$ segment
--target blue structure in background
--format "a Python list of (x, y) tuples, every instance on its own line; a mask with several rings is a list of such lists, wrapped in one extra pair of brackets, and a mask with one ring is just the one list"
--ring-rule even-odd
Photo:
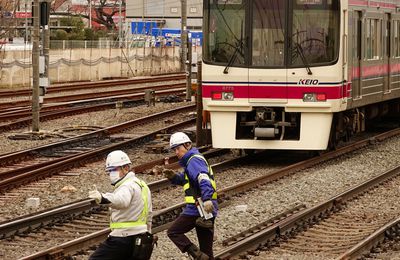
[[(156, 22), (132, 22), (131, 27), (132, 34), (150, 35), (156, 38), (161, 37), (167, 40), (166, 45), (169, 46), (173, 45), (173, 41), (175, 42), (174, 45), (180, 45), (181, 41), (180, 42), (181, 31), (180, 29), (162, 28), (158, 28)], [(188, 34), (189, 38), (194, 45), (201, 46), (203, 41), (203, 32), (199, 31), (189, 31)], [(160, 45), (156, 42), (156, 46)]]
[(132, 22), (131, 25), (131, 33), (134, 34), (142, 34), (149, 35), (151, 31), (153, 28), (157, 28), (157, 22), (147, 21), (145, 22)]
[[(152, 31), (152, 36), (156, 37), (161, 36), (168, 40), (169, 39), (176, 39), (176, 43), (180, 43), (181, 30), (180, 29), (160, 28), (153, 28)], [(188, 34), (189, 39), (191, 40), (193, 44), (200, 45), (202, 45), (203, 36), (203, 32), (199, 31), (189, 31)]]

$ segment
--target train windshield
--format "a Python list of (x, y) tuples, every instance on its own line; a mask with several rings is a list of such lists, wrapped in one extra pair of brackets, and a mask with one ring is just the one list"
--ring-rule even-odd
[(334, 62), (337, 59), (339, 47), (339, 17), (339, 1), (331, 0), (296, 0), (293, 7), (292, 15), (293, 19), (292, 24), (290, 41), (291, 53), (291, 66), (303, 66), (305, 62), (311, 65)]
[(204, 61), (206, 62), (236, 66), (267, 67), (305, 67), (321, 65), (335, 62), (338, 58), (339, 46), (340, 15), (339, 0), (255, 0), (251, 1), (241, 0), (207, 0), (205, 4), (204, 19), (204, 38)]
[(204, 59), (216, 63), (229, 64), (233, 66), (243, 65), (245, 61), (245, 51), (244, 46), (245, 28), (246, 6), (247, 0), (209, 0), (208, 5), (208, 11), (204, 12), (206, 17), (205, 29), (204, 38), (207, 43), (205, 44)]

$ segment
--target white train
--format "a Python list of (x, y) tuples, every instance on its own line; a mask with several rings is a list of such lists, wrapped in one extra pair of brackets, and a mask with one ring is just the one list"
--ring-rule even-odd
[(334, 146), (338, 141), (347, 139), (356, 132), (363, 131), (369, 120), (389, 113), (398, 113), (400, 104), (400, 0), (383, 1), (365, 0), (204, 0), (204, 33), (202, 79), (203, 109), (210, 112), (213, 146), (219, 148), (324, 150), (330, 145)]

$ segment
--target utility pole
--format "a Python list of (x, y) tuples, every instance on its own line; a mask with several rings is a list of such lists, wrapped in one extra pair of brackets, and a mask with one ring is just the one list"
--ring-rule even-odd
[[(32, 7), (33, 15), (33, 27), (32, 66), (32, 106), (32, 133), (39, 133), (40, 105), (43, 101), (46, 90), (49, 84), (48, 76), (49, 52), (49, 46), (50, 38), (48, 30), (49, 28), (48, 24), (49, 20), (49, 10), (50, 2), (47, 0), (34, 0), (34, 6)], [(42, 24), (42, 44), (43, 48), (41, 50), (39, 45), (40, 41), (41, 26)]]
[(185, 64), (187, 60), (187, 51), (186, 46), (188, 34), (187, 29), (187, 0), (181, 0), (181, 70), (185, 70)]
[(27, 1), (29, 0), (25, 0), (25, 45), (28, 41), (28, 16)]
[(187, 27), (187, 0), (181, 0), (181, 70), (184, 70), (186, 74), (186, 100), (190, 100), (191, 98), (191, 78), (190, 71), (191, 61), (189, 60), (188, 53), (188, 45), (189, 43)]
[(89, 28), (92, 28), (92, 0), (89, 0)]
[(186, 100), (191, 100), (192, 92), (192, 87), (191, 89), (192, 83), (192, 46), (190, 40), (188, 36), (186, 44), (187, 46), (187, 56), (186, 69), (185, 69), (187, 74), (186, 81)]
[(119, 48), (122, 48), (122, 1), (124, 0), (120, 0), (119, 7), (119, 27), (118, 32), (119, 38), (118, 36), (119, 40)]
[[(50, 25), (48, 24), (46, 26), (45, 24), (43, 28), (44, 32), (43, 43), (43, 54), (45, 61), (45, 65), (44, 70), (43, 77), (45, 80), (44, 84), (48, 84), (45, 86), (44, 87), (43, 92), (41, 96), (43, 98), (46, 91), (46, 88), (50, 85), (49, 70), (49, 58), (50, 38)], [(51, 3), (51, 0), (45, 0), (48, 4), (49, 7)]]
[(39, 19), (40, 15), (39, 0), (34, 0), (33, 4), (32, 9), (34, 16), (32, 17), (33, 21), (33, 33), (32, 58), (32, 74), (33, 72), (32, 81), (32, 132), (39, 132), (39, 108), (40, 110), (39, 103), (39, 52), (40, 30)]

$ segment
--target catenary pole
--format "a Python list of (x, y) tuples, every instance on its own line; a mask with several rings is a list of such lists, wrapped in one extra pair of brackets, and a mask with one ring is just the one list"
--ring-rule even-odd
[(181, 70), (184, 71), (186, 67), (185, 65), (187, 58), (187, 50), (186, 46), (187, 40), (187, 0), (181, 0)]
[(34, 0), (32, 8), (34, 15), (32, 18), (33, 20), (33, 30), (32, 61), (32, 132), (39, 132), (39, 108), (40, 110), (39, 103), (39, 51), (40, 53), (39, 46), (40, 34), (39, 15), (40, 17), (39, 10), (39, 0)]
[(124, 0), (120, 0), (119, 3), (119, 21), (118, 19), (119, 23), (118, 33), (119, 43), (119, 48), (122, 48), (122, 1)]
[[(47, 78), (48, 84), (46, 87), (50, 86), (49, 67), (49, 58), (50, 40), (50, 24), (43, 26), (44, 33), (43, 44), (43, 53), (45, 60), (45, 66), (44, 75), (43, 73), (44, 78)], [(47, 1), (49, 6), (50, 6), (51, 2), (51, 0), (45, 0)]]
[(89, 0), (89, 28), (92, 28), (92, 0)]
[(191, 96), (191, 82), (190, 71), (189, 67), (191, 62), (188, 58), (188, 42), (189, 44), (187, 25), (187, 0), (181, 0), (181, 70), (183, 70), (186, 74), (186, 100), (190, 100)]

